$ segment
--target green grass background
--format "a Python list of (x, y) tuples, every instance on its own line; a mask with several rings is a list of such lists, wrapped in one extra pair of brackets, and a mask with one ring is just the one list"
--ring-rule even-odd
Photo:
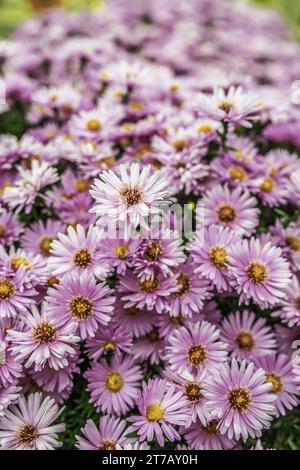
[[(75, 380), (74, 390), (69, 400), (67, 400), (65, 412), (63, 412), (62, 419), (67, 425), (67, 429), (63, 436), (64, 449), (72, 449), (75, 441), (74, 436), (80, 432), (80, 428), (84, 425), (87, 419), (92, 418), (97, 422), (99, 419), (94, 407), (88, 403), (88, 394), (86, 391), (86, 382), (79, 374)], [(265, 432), (262, 439), (264, 446), (268, 448), (300, 450), (300, 408), (288, 412), (286, 416), (273, 422), (271, 429)], [(33, 13), (26, 0), (0, 0), (0, 37), (7, 37), (20, 22)], [(300, 0), (255, 0), (258, 4), (280, 10), (285, 17), (290, 21), (296, 37), (300, 40)], [(68, 7), (72, 9), (87, 8), (94, 8), (101, 3), (99, 0), (66, 0)], [(7, 123), (8, 127), (7, 132), (13, 123)], [(252, 442), (248, 441), (247, 447), (251, 446)]]

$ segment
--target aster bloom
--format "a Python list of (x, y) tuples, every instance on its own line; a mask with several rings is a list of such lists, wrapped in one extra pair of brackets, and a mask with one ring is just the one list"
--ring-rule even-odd
[(209, 420), (205, 426), (199, 420), (191, 425), (187, 430), (183, 430), (185, 439), (191, 449), (200, 450), (232, 450), (236, 443), (234, 439), (228, 437), (226, 433), (221, 433), (219, 427), (220, 421), (214, 418)]
[(121, 164), (119, 168), (120, 172), (120, 176), (116, 175), (112, 170), (102, 172), (99, 176), (100, 178), (95, 180), (91, 193), (96, 202), (91, 211), (97, 215), (99, 225), (103, 219), (108, 217), (117, 222), (119, 221), (127, 226), (132, 224), (136, 228), (139, 224), (147, 229), (147, 224), (145, 220), (149, 216), (160, 212), (159, 207), (169, 195), (167, 188), (169, 184), (168, 180), (164, 178), (162, 174), (158, 172), (150, 174), (151, 166), (144, 167), (141, 171), (139, 164), (133, 163), (130, 167), (129, 174), (125, 165)]
[[(150, 364), (160, 364), (163, 352), (165, 348), (165, 342), (164, 338), (160, 333), (158, 326), (153, 326), (153, 328), (144, 336), (139, 337), (134, 343), (132, 347), (131, 352), (134, 358), (138, 361), (144, 362), (145, 361), (149, 361)], [(155, 324), (156, 317), (154, 317), (153, 322)]]
[(252, 238), (249, 240), (243, 240), (233, 245), (229, 261), (229, 269), (236, 289), (240, 297), (239, 303), (248, 304), (251, 299), (260, 306), (264, 308), (278, 304), (285, 296), (285, 289), (289, 286), (291, 275), (288, 262), (281, 256), (282, 252), (280, 248), (274, 246), (269, 242), (263, 245), (256, 239)]
[(285, 415), (286, 409), (291, 410), (299, 404), (299, 399), (295, 396), (299, 394), (299, 389), (295, 381), (295, 376), (292, 362), (288, 356), (281, 354), (276, 357), (276, 353), (271, 353), (273, 354), (263, 357), (256, 358), (254, 362), (257, 367), (262, 369), (265, 371), (266, 379), (266, 383), (271, 383), (272, 387), (272, 393), (276, 395), (276, 400), (274, 404), (276, 407), (276, 416)]
[(115, 330), (112, 328), (105, 331), (99, 330), (93, 338), (88, 338), (86, 341), (86, 349), (88, 357), (93, 361), (97, 361), (102, 355), (109, 354), (113, 354), (116, 356), (120, 355), (122, 352), (130, 354), (133, 338), (132, 333), (123, 329), (121, 326), (116, 326)]
[(10, 329), (7, 335), (8, 340), (12, 343), (11, 351), (16, 360), (24, 363), (25, 369), (34, 365), (35, 370), (40, 370), (47, 363), (51, 368), (56, 369), (63, 368), (68, 366), (68, 357), (76, 355), (76, 350), (75, 346), (80, 340), (79, 336), (75, 336), (76, 324), (71, 322), (63, 326), (59, 325), (54, 318), (49, 318), (44, 312), (40, 313), (36, 307), (32, 305), (32, 310), (31, 314), (28, 312), (24, 321), (26, 325), (21, 331)]
[(164, 444), (164, 435), (169, 441), (180, 440), (180, 436), (176, 430), (175, 426), (183, 425), (186, 419), (187, 407), (187, 402), (182, 392), (176, 391), (175, 385), (169, 384), (166, 380), (156, 379), (152, 379), (147, 383), (143, 382), (143, 389), (137, 400), (137, 405), (140, 415), (136, 416), (129, 416), (128, 421), (132, 423), (132, 430), (136, 431), (141, 442), (144, 441), (151, 442), (155, 436), (161, 448)]
[(281, 306), (280, 310), (273, 312), (273, 317), (278, 317), (290, 327), (300, 326), (300, 283), (297, 277), (294, 274), (291, 284), (286, 288), (285, 295), (281, 302)]
[(137, 249), (141, 242), (141, 240), (137, 239), (128, 239), (126, 240), (122, 238), (104, 238), (98, 241), (99, 257), (99, 261), (102, 263), (107, 264), (113, 269), (115, 268), (118, 274), (122, 275), (126, 273), (127, 268), (132, 266), (134, 254), (135, 254)]
[(77, 441), (75, 446), (80, 450), (104, 450), (108, 451), (115, 450), (117, 445), (123, 446), (130, 443), (130, 440), (126, 438), (126, 421), (116, 417), (107, 415), (103, 415), (100, 419), (99, 427), (98, 428), (92, 420), (88, 420), (85, 426), (80, 430), (85, 437), (76, 436)]
[(0, 420), (0, 445), (1, 449), (14, 450), (51, 450), (62, 445), (58, 440), (58, 433), (65, 431), (65, 424), (51, 424), (58, 419), (64, 408), (59, 409), (54, 400), (49, 397), (43, 399), (41, 393), (30, 394), (27, 399), (22, 396), (20, 397), (17, 405), (12, 405), (6, 413)]
[(259, 211), (257, 207), (257, 200), (251, 196), (249, 192), (244, 190), (239, 187), (231, 190), (226, 186), (217, 185), (207, 192), (202, 200), (204, 207), (205, 225), (209, 226), (213, 224), (219, 225), (224, 227), (228, 227), (240, 235), (250, 235), (258, 224), (258, 217)]
[(253, 437), (260, 437), (263, 429), (270, 427), (271, 422), (275, 413), (275, 407), (274, 402), (277, 396), (272, 393), (272, 387), (271, 383), (266, 383), (266, 378), (263, 369), (259, 369), (255, 370), (254, 364), (243, 361), (240, 365), (233, 359), (231, 363), (221, 364), (213, 377), (207, 384), (207, 391), (208, 405), (212, 410), (212, 417), (220, 420), (218, 428), (222, 434), (227, 434), (230, 440), (233, 438), (237, 440), (241, 438), (245, 441), (249, 436)]
[(24, 312), (33, 302), (32, 296), (37, 292), (32, 288), (28, 288), (25, 286), (26, 272), (25, 268), (20, 267), (14, 274), (6, 275), (0, 275), (0, 318), (10, 317), (9, 318), (17, 316), (18, 312)]
[(142, 336), (150, 332), (154, 324), (154, 319), (153, 312), (147, 310), (146, 308), (140, 309), (135, 306), (130, 307), (126, 307), (124, 302), (117, 297), (116, 302), (114, 306), (114, 313), (112, 319), (112, 323), (113, 323), (121, 328), (121, 330), (125, 330), (137, 337)]
[(223, 320), (220, 330), (221, 332), (220, 338), (228, 344), (231, 355), (236, 358), (249, 360), (270, 354), (272, 353), (276, 346), (275, 335), (267, 324), (266, 319), (262, 318), (256, 318), (255, 314), (247, 310), (243, 310), (242, 312), (236, 312), (231, 314)]
[(194, 240), (190, 247), (190, 251), (195, 265), (197, 266), (195, 272), (206, 278), (214, 283), (218, 290), (228, 290), (229, 286), (228, 271), (228, 261), (231, 244), (234, 243), (237, 238), (236, 233), (225, 227), (212, 225), (204, 229), (204, 241), (202, 237)]
[(22, 245), (25, 250), (32, 253), (39, 254), (45, 257), (50, 257), (50, 250), (53, 240), (57, 238), (58, 233), (64, 231), (64, 225), (61, 221), (48, 219), (45, 223), (41, 221), (38, 221), (34, 223), (29, 227), (26, 228), (24, 233), (22, 237)]
[(90, 402), (94, 404), (97, 410), (106, 413), (118, 415), (123, 415), (133, 408), (137, 397), (140, 383), (143, 376), (141, 369), (130, 357), (115, 357), (109, 366), (105, 360), (101, 360), (93, 365), (91, 369), (85, 373), (88, 383), (87, 389), (91, 394)]
[(109, 287), (102, 283), (98, 284), (92, 274), (84, 270), (82, 273), (75, 272), (64, 277), (63, 282), (48, 290), (48, 294), (46, 298), (47, 303), (45, 309), (50, 318), (55, 319), (59, 325), (64, 325), (76, 322), (78, 335), (83, 339), (94, 336), (100, 325), (106, 325), (110, 322), (110, 317), (115, 299), (110, 293)]
[(72, 270), (80, 271), (88, 271), (94, 274), (98, 279), (103, 279), (109, 270), (108, 265), (103, 262), (102, 259), (100, 263), (100, 252), (98, 246), (100, 234), (99, 228), (91, 225), (86, 233), (84, 229), (81, 225), (77, 225), (75, 230), (71, 225), (67, 230), (67, 234), (59, 233), (56, 240), (51, 243), (49, 266), (54, 276), (61, 276)]
[(227, 345), (219, 340), (220, 332), (215, 326), (205, 321), (195, 323), (191, 323), (176, 330), (168, 340), (168, 344), (166, 350), (166, 358), (172, 370), (180, 373), (185, 370), (193, 374), (198, 372), (204, 369), (208, 370), (212, 370), (219, 367), (219, 365), (227, 360)]

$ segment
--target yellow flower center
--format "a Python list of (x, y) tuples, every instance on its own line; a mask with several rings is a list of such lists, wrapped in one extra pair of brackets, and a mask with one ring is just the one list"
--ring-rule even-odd
[(249, 409), (252, 399), (252, 395), (250, 390), (244, 387), (239, 387), (228, 392), (228, 401), (230, 405), (232, 410), (239, 412), (244, 413)]
[(1, 224), (0, 225), (0, 237), (2, 237), (6, 234), (7, 230), (6, 226), (5, 226)]
[(15, 292), (15, 286), (13, 282), (6, 278), (0, 278), (0, 301), (5, 301), (10, 299)]
[(144, 104), (142, 102), (137, 101), (129, 103), (128, 108), (133, 111), (140, 111), (144, 109)]
[(263, 192), (270, 193), (271, 193), (275, 186), (275, 184), (274, 180), (267, 178), (261, 183), (260, 188)]
[(215, 247), (210, 250), (210, 258), (213, 264), (217, 266), (218, 268), (222, 268), (225, 267), (228, 259), (228, 255), (226, 250), (222, 247)]
[(115, 252), (115, 253), (119, 259), (123, 260), (126, 256), (129, 251), (128, 247), (125, 245), (121, 245), (123, 244), (116, 246), (114, 250)]
[(197, 130), (198, 133), (210, 133), (214, 131), (214, 127), (213, 129), (212, 125), (208, 124), (204, 124), (200, 126), (199, 126)]
[(99, 450), (106, 451), (112, 451), (116, 450), (116, 447), (114, 442), (109, 440), (104, 440), (101, 445), (98, 446)]
[(129, 184), (128, 185), (124, 185), (121, 189), (119, 193), (125, 203), (127, 207), (128, 208), (133, 206), (141, 202), (142, 200), (143, 193), (141, 189), (138, 185), (133, 186)]
[(139, 283), (139, 286), (140, 290), (146, 293), (153, 293), (159, 286), (159, 281), (156, 279), (148, 279), (150, 280), (146, 280)]
[(213, 420), (212, 420), (205, 426), (201, 425), (201, 430), (205, 433), (209, 435), (217, 435), (219, 431), (218, 430), (219, 421), (215, 419)]
[(281, 377), (277, 374), (273, 372), (274, 373), (266, 373), (266, 378), (265, 383), (271, 383), (272, 385), (272, 392), (277, 395), (281, 392), (283, 385)]
[(89, 181), (81, 179), (76, 179), (74, 184), (75, 186), (76, 191), (80, 193), (88, 191), (90, 187), (90, 185)]
[(183, 151), (187, 146), (187, 141), (184, 139), (176, 139), (172, 144), (176, 151)]
[(109, 391), (113, 393), (117, 393), (120, 389), (121, 390), (124, 384), (124, 380), (122, 376), (119, 372), (114, 372), (109, 374), (108, 374), (106, 378), (106, 387)]
[(247, 174), (245, 170), (241, 167), (237, 166), (230, 168), (229, 173), (230, 177), (234, 180), (244, 181), (246, 178)]
[(158, 261), (160, 260), (163, 253), (163, 248), (162, 244), (158, 241), (153, 241), (150, 246), (147, 247), (144, 253), (144, 257), (147, 261), (152, 262)]
[(262, 264), (258, 262), (251, 262), (248, 267), (247, 270), (248, 275), (250, 280), (255, 283), (262, 283), (266, 282), (268, 278), (267, 273), (266, 267)]
[(150, 332), (146, 335), (146, 337), (152, 344), (160, 339), (159, 335), (159, 331), (157, 327), (154, 326)]
[(287, 237), (286, 240), (287, 244), (293, 251), (300, 252), (300, 238), (291, 236), (289, 237)]
[(166, 412), (166, 410), (161, 406), (157, 403), (155, 402), (147, 406), (146, 411), (146, 417), (148, 421), (153, 422), (157, 422), (163, 420), (165, 416)]
[(236, 336), (235, 341), (236, 343), (240, 349), (249, 351), (254, 347), (255, 343), (254, 339), (251, 333), (250, 333), (242, 331)]
[(189, 278), (186, 274), (182, 273), (180, 273), (180, 274), (176, 281), (178, 286), (179, 286), (179, 290), (176, 293), (177, 296), (181, 297), (183, 296), (190, 290), (191, 286), (191, 282)]
[(188, 360), (193, 366), (198, 367), (202, 365), (206, 360), (208, 356), (207, 351), (207, 350), (204, 346), (200, 345), (196, 345), (189, 348), (187, 356), (188, 356)]
[(87, 123), (87, 129), (92, 132), (96, 132), (101, 130), (102, 126), (101, 122), (99, 120), (95, 119), (90, 119)]
[(53, 341), (56, 335), (56, 330), (51, 324), (47, 323), (43, 320), (42, 322), (38, 327), (34, 328), (33, 334), (36, 341), (43, 344)]
[(133, 306), (125, 309), (124, 310), (125, 314), (130, 317), (135, 316), (141, 312), (137, 307)]
[(19, 445), (28, 446), (38, 437), (38, 434), (36, 428), (29, 424), (22, 424), (19, 428), (16, 434), (17, 436)]
[(41, 253), (45, 256), (49, 256), (50, 255), (51, 243), (56, 239), (51, 237), (45, 236), (40, 241), (39, 246), (38, 246)]
[(108, 341), (104, 343), (103, 348), (106, 352), (111, 352), (115, 351), (117, 346), (115, 342), (109, 341)]
[(74, 262), (75, 266), (82, 268), (86, 268), (92, 261), (92, 256), (88, 250), (84, 248), (75, 253), (74, 258)]
[(234, 208), (232, 206), (228, 205), (221, 205), (217, 211), (217, 213), (218, 217), (221, 222), (226, 223), (232, 222), (235, 218), (236, 216), (236, 212)]
[(93, 312), (93, 306), (89, 299), (83, 296), (76, 296), (69, 302), (68, 309), (70, 313), (71, 316), (80, 321), (88, 319), (92, 316)]
[(11, 261), (11, 265), (14, 270), (17, 271), (17, 269), (21, 266), (25, 266), (27, 271), (30, 271), (31, 269), (31, 264), (26, 258), (20, 257), (13, 257)]
[(191, 383), (186, 384), (185, 389), (185, 394), (189, 400), (193, 402), (196, 401), (200, 400), (203, 397), (201, 393), (201, 389), (199, 385), (196, 383), (191, 382)]
[(225, 100), (219, 104), (219, 109), (223, 111), (227, 114), (229, 114), (230, 110), (232, 109), (234, 105), (233, 102), (232, 102), (228, 100)]

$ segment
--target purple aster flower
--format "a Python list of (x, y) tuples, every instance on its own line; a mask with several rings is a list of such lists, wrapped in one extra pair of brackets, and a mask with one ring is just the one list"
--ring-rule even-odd
[[(132, 347), (131, 352), (134, 358), (139, 362), (149, 361), (151, 365), (152, 364), (160, 364), (165, 347), (165, 343), (164, 338), (160, 334), (159, 330), (157, 326), (153, 326), (153, 328), (144, 336), (139, 337), (134, 343)], [(154, 318), (154, 324), (155, 322), (155, 316)]]
[(168, 340), (168, 344), (166, 350), (166, 359), (169, 363), (171, 369), (180, 373), (185, 370), (189, 371), (190, 373), (195, 374), (204, 369), (211, 370), (220, 366), (227, 358), (227, 345), (219, 340), (220, 332), (215, 326), (205, 321), (200, 322), (191, 323), (176, 330)]
[(246, 310), (240, 312), (236, 312), (231, 314), (223, 320), (222, 325), (220, 329), (221, 333), (221, 339), (229, 345), (229, 349), (231, 356), (240, 359), (244, 359), (248, 360), (272, 353), (276, 346), (275, 336), (270, 326), (267, 325), (266, 319), (262, 318), (256, 318), (255, 314)]
[(234, 439), (230, 439), (226, 433), (221, 434), (219, 427), (220, 420), (216, 419), (210, 419), (205, 426), (198, 420), (190, 426), (187, 430), (183, 430), (185, 439), (188, 444), (189, 448), (195, 450), (232, 450), (236, 443)]
[(107, 413), (119, 415), (123, 415), (133, 408), (138, 394), (139, 388), (143, 375), (140, 367), (134, 361), (130, 356), (124, 358), (120, 357), (113, 358), (110, 365), (103, 359), (98, 362), (93, 364), (91, 369), (86, 372), (85, 376), (88, 381), (87, 390), (91, 392), (90, 402), (94, 404), (97, 410), (103, 413)]
[(258, 219), (259, 211), (257, 207), (257, 200), (247, 191), (243, 191), (239, 186), (231, 191), (225, 184), (225, 186), (217, 185), (207, 192), (203, 199), (205, 223), (208, 226), (214, 224), (228, 227), (240, 235), (250, 235), (258, 224)]
[(144, 167), (141, 171), (138, 163), (131, 164), (129, 174), (125, 165), (121, 164), (119, 168), (121, 176), (117, 176), (112, 170), (102, 172), (92, 188), (91, 193), (96, 202), (91, 211), (97, 214), (99, 225), (103, 220), (108, 218), (126, 225), (125, 229), (131, 225), (136, 228), (139, 224), (147, 229), (147, 224), (145, 220), (151, 214), (155, 214), (160, 213), (159, 206), (169, 194), (167, 188), (169, 184), (168, 180), (159, 172), (151, 174), (151, 166)]
[(79, 336), (75, 336), (76, 324), (71, 322), (61, 326), (53, 317), (49, 318), (44, 312), (40, 313), (36, 307), (32, 305), (32, 314), (28, 312), (24, 320), (25, 325), (21, 331), (10, 329), (7, 335), (8, 340), (12, 343), (11, 351), (16, 360), (24, 364), (25, 368), (29, 368), (34, 364), (35, 370), (41, 370), (46, 363), (53, 369), (63, 368), (68, 366), (68, 357), (76, 355), (76, 350), (75, 346), (80, 340)]
[(145, 306), (149, 310), (156, 309), (158, 313), (161, 313), (166, 307), (170, 295), (178, 290), (178, 287), (176, 283), (176, 279), (174, 276), (166, 278), (161, 274), (159, 274), (152, 279), (147, 279), (142, 281), (131, 273), (129, 273), (120, 278), (120, 292), (124, 294), (121, 299), (125, 301), (125, 308), (136, 307), (142, 310)]
[(300, 326), (300, 283), (298, 277), (294, 275), (291, 284), (287, 287), (285, 291), (285, 295), (281, 302), (281, 306), (280, 310), (273, 312), (273, 317), (278, 317), (290, 327)]
[(58, 220), (54, 220), (48, 219), (46, 222), (38, 221), (34, 223), (29, 227), (26, 228), (21, 240), (22, 246), (27, 252), (29, 252), (42, 255), (44, 257), (49, 257), (50, 253), (51, 244), (53, 240), (57, 238), (57, 234), (64, 231), (64, 224)]
[(137, 405), (140, 415), (136, 416), (129, 416), (128, 421), (132, 423), (132, 430), (136, 431), (141, 442), (145, 440), (152, 443), (154, 436), (162, 448), (164, 444), (164, 435), (170, 441), (181, 440), (180, 436), (174, 426), (184, 425), (186, 420), (186, 414), (188, 411), (188, 406), (187, 401), (182, 392), (176, 390), (175, 384), (169, 384), (166, 380), (156, 379), (152, 379), (147, 383), (143, 382), (143, 389), (137, 400)]
[(142, 336), (150, 332), (154, 324), (154, 319), (153, 312), (146, 310), (146, 308), (140, 309), (135, 306), (129, 307), (125, 307), (125, 302), (121, 301), (118, 297), (114, 306), (114, 313), (112, 318), (112, 322), (116, 325), (121, 327), (120, 328), (127, 331), (137, 337)]
[(87, 271), (79, 272), (75, 272), (64, 277), (63, 282), (48, 290), (48, 294), (46, 298), (47, 303), (45, 309), (50, 319), (53, 318), (60, 325), (77, 323), (77, 331), (82, 339), (95, 336), (100, 324), (105, 326), (109, 323), (115, 299), (110, 293), (109, 287), (102, 283), (97, 283), (93, 275)]
[(254, 360), (255, 365), (265, 371), (266, 379), (266, 383), (270, 383), (272, 386), (272, 393), (276, 395), (277, 399), (274, 403), (276, 407), (276, 416), (285, 415), (285, 409), (291, 410), (299, 404), (299, 400), (295, 396), (299, 394), (299, 389), (295, 382), (295, 375), (293, 369), (293, 365), (291, 360), (288, 356), (281, 354), (276, 357), (276, 353), (275, 352), (264, 357), (259, 357)]
[(113, 268), (116, 268), (117, 274), (124, 275), (126, 272), (127, 268), (132, 266), (133, 258), (136, 252), (141, 241), (137, 239), (130, 239), (126, 240), (121, 238), (105, 238), (98, 241), (99, 257), (99, 261), (109, 265)]
[(263, 429), (270, 427), (271, 422), (275, 413), (274, 402), (277, 396), (272, 393), (272, 387), (271, 383), (266, 383), (265, 372), (261, 369), (255, 370), (254, 364), (243, 361), (240, 365), (233, 359), (231, 364), (221, 364), (211, 379), (207, 381), (207, 390), (206, 395), (208, 399), (208, 405), (212, 410), (212, 417), (220, 420), (218, 428), (222, 434), (227, 434), (230, 439), (234, 438), (237, 440), (241, 438), (245, 441), (249, 436), (253, 437), (260, 437)]
[(51, 424), (57, 420), (64, 408), (59, 410), (58, 406), (53, 399), (47, 397), (43, 400), (41, 392), (29, 395), (27, 399), (21, 395), (17, 405), (12, 405), (3, 418), (0, 419), (0, 445), (2, 449), (19, 450), (51, 450), (63, 445), (57, 441), (58, 433), (65, 431), (65, 424)]
[(76, 230), (72, 226), (68, 227), (67, 234), (59, 233), (57, 236), (57, 240), (52, 241), (50, 251), (51, 255), (49, 259), (49, 266), (54, 276), (60, 276), (65, 274), (72, 270), (81, 272), (86, 271), (93, 273), (98, 279), (103, 279), (109, 270), (107, 263), (104, 263), (101, 258), (98, 246), (100, 234), (99, 228), (91, 225), (86, 233), (84, 229), (81, 225), (77, 225)]
[(213, 282), (217, 289), (223, 291), (227, 291), (230, 285), (228, 277), (228, 259), (231, 246), (237, 238), (237, 234), (226, 227), (218, 226), (212, 226), (204, 228), (204, 238), (202, 241), (202, 236), (195, 239), (195, 241), (191, 244), (190, 249), (194, 263), (197, 265), (195, 272)]
[(26, 272), (26, 268), (20, 266), (14, 274), (6, 275), (0, 275), (0, 318), (10, 317), (16, 317), (19, 312), (24, 312), (33, 302), (33, 297), (37, 292), (32, 288), (28, 288), (25, 286)]
[(116, 328), (109, 328), (105, 331), (99, 330), (93, 338), (88, 338), (86, 341), (86, 349), (88, 357), (93, 361), (97, 361), (102, 355), (111, 353), (115, 355), (115, 356), (119, 356), (122, 352), (130, 354), (132, 345), (133, 338), (132, 333), (125, 329), (121, 326), (117, 326)]
[(231, 252), (229, 262), (229, 269), (236, 289), (240, 297), (240, 303), (248, 304), (251, 299), (260, 306), (264, 308), (278, 304), (285, 296), (285, 289), (289, 286), (291, 275), (288, 262), (281, 256), (282, 252), (280, 248), (274, 246), (269, 242), (263, 245), (256, 239), (252, 238), (249, 240), (242, 240), (231, 246)]
[(131, 441), (126, 438), (126, 421), (116, 417), (107, 415), (103, 415), (100, 419), (99, 427), (98, 428), (92, 420), (88, 420), (85, 427), (80, 429), (84, 437), (76, 436), (77, 441), (75, 446), (80, 450), (104, 450), (109, 451), (116, 450), (116, 446), (119, 445), (123, 446)]

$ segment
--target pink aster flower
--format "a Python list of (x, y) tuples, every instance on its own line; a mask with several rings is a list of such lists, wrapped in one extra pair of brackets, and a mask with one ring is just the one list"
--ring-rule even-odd
[(127, 228), (132, 224), (135, 228), (139, 225), (148, 229), (146, 218), (151, 215), (160, 213), (159, 206), (169, 194), (167, 188), (169, 184), (168, 180), (159, 172), (151, 174), (151, 166), (144, 167), (141, 171), (139, 164), (131, 163), (129, 174), (124, 164), (119, 165), (120, 175), (118, 177), (112, 170), (102, 172), (99, 179), (95, 180), (94, 186), (92, 186), (91, 194), (96, 202), (91, 211), (97, 214), (99, 224), (101, 224), (103, 219), (108, 219), (124, 224)]
[(218, 226), (212, 226), (204, 228), (204, 238), (202, 241), (202, 236), (195, 239), (195, 241), (191, 244), (190, 249), (193, 260), (196, 266), (195, 272), (213, 282), (217, 289), (223, 291), (227, 291), (230, 285), (228, 277), (228, 259), (231, 246), (237, 238), (237, 234), (226, 227)]
[(12, 405), (3, 418), (0, 419), (0, 445), (1, 449), (19, 450), (52, 450), (63, 445), (57, 441), (59, 433), (65, 430), (65, 424), (53, 424), (58, 418), (63, 410), (63, 408), (59, 410), (58, 406), (53, 399), (47, 397), (43, 400), (41, 393), (30, 394), (27, 399), (22, 396), (20, 397), (17, 405)]
[(118, 297), (114, 306), (114, 313), (112, 319), (113, 323), (118, 326), (122, 329), (127, 331), (137, 337), (142, 336), (150, 332), (154, 324), (154, 319), (153, 312), (146, 310), (146, 308), (140, 309), (135, 306), (129, 307), (125, 307), (126, 302), (121, 301)]
[(255, 314), (246, 310), (240, 312), (236, 312), (231, 314), (223, 320), (222, 325), (220, 329), (221, 333), (221, 339), (229, 345), (229, 350), (232, 356), (239, 359), (252, 359), (272, 353), (276, 346), (275, 336), (271, 327), (267, 325), (266, 319), (262, 318), (256, 318)]
[(184, 437), (190, 449), (197, 450), (232, 450), (236, 444), (236, 441), (232, 438), (230, 439), (226, 433), (222, 434), (219, 429), (220, 420), (210, 418), (210, 419), (205, 426), (198, 420), (190, 426), (187, 430), (183, 430)]
[(166, 307), (168, 301), (168, 297), (174, 292), (178, 290), (175, 277), (174, 276), (166, 278), (161, 274), (158, 275), (152, 279), (147, 279), (142, 281), (131, 273), (130, 273), (120, 278), (120, 292), (123, 293), (121, 299), (125, 301), (125, 308), (135, 307), (142, 309), (145, 307), (150, 310), (156, 309), (158, 313), (161, 313)]
[(273, 317), (278, 317), (291, 328), (296, 326), (299, 327), (300, 325), (300, 283), (297, 276), (294, 274), (291, 284), (287, 287), (285, 291), (285, 295), (281, 302), (280, 301), (281, 306), (280, 310), (273, 312)]
[(32, 288), (28, 288), (25, 286), (26, 272), (25, 268), (20, 267), (14, 274), (6, 275), (0, 275), (0, 318), (10, 317), (8, 318), (16, 317), (19, 312), (24, 312), (33, 302), (33, 297), (37, 292)]
[(116, 328), (109, 328), (106, 330), (98, 330), (94, 337), (86, 339), (86, 349), (88, 357), (93, 361), (97, 361), (102, 355), (111, 353), (115, 355), (115, 356), (119, 356), (122, 352), (130, 354), (131, 350), (133, 337), (131, 332), (127, 331), (121, 326), (117, 326)]
[[(153, 328), (144, 336), (139, 337), (134, 343), (132, 347), (131, 352), (132, 356), (139, 362), (149, 361), (150, 364), (160, 364), (165, 347), (165, 340), (161, 335), (157, 326), (153, 326)], [(154, 318), (154, 324), (155, 322), (155, 316)]]
[(80, 273), (76, 272), (65, 276), (62, 282), (55, 287), (48, 290), (48, 294), (46, 298), (47, 304), (45, 308), (47, 315), (49, 312), (49, 318), (55, 319), (59, 325), (63, 325), (75, 322), (77, 325), (77, 331), (82, 339), (95, 336), (100, 324), (105, 326), (109, 323), (111, 313), (113, 310), (114, 297), (110, 295), (110, 289), (104, 283), (97, 283), (92, 273), (85, 271)]
[(197, 373), (203, 369), (210, 370), (217, 368), (227, 359), (227, 345), (219, 340), (220, 332), (215, 326), (205, 321), (194, 323), (190, 323), (186, 326), (181, 327), (175, 331), (168, 341), (166, 352), (166, 359), (169, 363), (171, 369), (180, 373), (185, 370), (191, 373)]
[(205, 300), (211, 297), (211, 293), (209, 283), (206, 279), (201, 277), (199, 274), (195, 273), (195, 266), (191, 263), (186, 263), (178, 266), (176, 270), (176, 277), (177, 291), (171, 295), (167, 304), (166, 308), (171, 316), (176, 316), (181, 315), (185, 317), (190, 317), (195, 313), (199, 313), (203, 307)]
[(147, 383), (143, 382), (143, 389), (137, 400), (137, 405), (140, 415), (138, 416), (129, 416), (128, 421), (132, 423), (132, 430), (137, 432), (140, 441), (152, 442), (155, 436), (160, 446), (163, 447), (164, 443), (164, 435), (169, 441), (182, 440), (175, 427), (176, 426), (184, 425), (186, 420), (186, 413), (188, 412), (187, 401), (182, 392), (176, 390), (175, 384), (169, 384), (166, 380), (156, 379), (152, 379)]
[(88, 381), (87, 389), (91, 394), (90, 402), (96, 406), (97, 411), (118, 415), (123, 415), (133, 408), (138, 394), (139, 388), (143, 375), (140, 367), (135, 363), (131, 357), (114, 357), (110, 365), (103, 359), (98, 362), (93, 364), (91, 369), (86, 372), (85, 376)]
[(207, 390), (208, 406), (210, 406), (212, 411), (212, 417), (220, 420), (218, 428), (222, 434), (227, 434), (230, 440), (233, 438), (237, 440), (241, 438), (245, 441), (249, 436), (253, 437), (260, 437), (263, 429), (270, 427), (271, 422), (275, 413), (274, 402), (277, 396), (272, 393), (272, 385), (265, 382), (265, 372), (261, 369), (255, 370), (254, 364), (243, 361), (240, 365), (233, 359), (231, 364), (222, 364), (207, 383)]
[(34, 223), (29, 227), (26, 228), (21, 240), (22, 246), (27, 252), (31, 252), (35, 254), (39, 254), (45, 257), (49, 257), (50, 253), (51, 244), (53, 240), (57, 238), (57, 234), (64, 231), (64, 225), (61, 221), (48, 219), (46, 222), (40, 221), (40, 220)]
[(299, 404), (299, 399), (295, 396), (299, 394), (299, 389), (295, 382), (295, 375), (293, 369), (293, 364), (290, 358), (283, 354), (278, 355), (278, 357), (275, 352), (264, 357), (259, 357), (254, 360), (255, 365), (265, 371), (266, 379), (266, 383), (270, 383), (272, 386), (272, 392), (277, 398), (274, 404), (276, 407), (276, 416), (285, 415), (286, 413), (286, 409), (291, 410)]
[(132, 266), (133, 258), (136, 252), (141, 241), (137, 239), (130, 239), (126, 240), (122, 238), (106, 238), (99, 240), (98, 244), (99, 254), (99, 261), (109, 265), (112, 269), (116, 268), (117, 274), (124, 275), (126, 272), (127, 268)]
[(238, 242), (231, 247), (231, 253), (229, 261), (230, 266), (229, 269), (236, 289), (240, 297), (240, 303), (249, 304), (250, 299), (263, 308), (276, 305), (285, 297), (285, 289), (289, 286), (291, 275), (288, 262), (282, 256), (282, 252), (280, 248), (274, 246), (269, 242), (263, 245), (256, 239), (252, 238), (249, 240), (243, 240)]
[(57, 235), (57, 239), (52, 242), (50, 251), (51, 255), (49, 259), (49, 266), (54, 276), (60, 276), (72, 271), (87, 271), (93, 273), (98, 278), (103, 279), (109, 270), (107, 263), (104, 263), (101, 258), (98, 246), (100, 234), (99, 228), (92, 225), (91, 224), (87, 232), (84, 229), (81, 225), (77, 225), (76, 230), (72, 226), (68, 227), (67, 234), (60, 233)]
[(12, 344), (11, 351), (16, 360), (24, 364), (26, 369), (34, 365), (35, 370), (41, 370), (46, 363), (52, 368), (55, 369), (63, 368), (68, 366), (68, 357), (76, 355), (76, 350), (75, 346), (80, 340), (79, 336), (75, 336), (76, 327), (76, 323), (68, 323), (62, 327), (54, 318), (50, 319), (44, 312), (40, 313), (36, 307), (32, 306), (31, 315), (28, 311), (24, 320), (24, 328), (20, 331), (12, 329), (8, 330), (7, 338)]
[(203, 199), (205, 223), (208, 226), (214, 224), (228, 227), (240, 235), (250, 235), (258, 224), (258, 219), (259, 211), (257, 207), (257, 201), (255, 197), (252, 197), (248, 191), (244, 191), (239, 187), (231, 190), (226, 186), (217, 185), (207, 192)]
[(99, 427), (98, 428), (92, 420), (88, 420), (85, 427), (80, 429), (84, 437), (76, 436), (77, 441), (75, 446), (80, 450), (104, 450), (109, 451), (116, 450), (117, 444), (122, 446), (130, 442), (130, 440), (126, 438), (126, 421), (116, 417), (107, 415), (103, 415), (100, 419)]

